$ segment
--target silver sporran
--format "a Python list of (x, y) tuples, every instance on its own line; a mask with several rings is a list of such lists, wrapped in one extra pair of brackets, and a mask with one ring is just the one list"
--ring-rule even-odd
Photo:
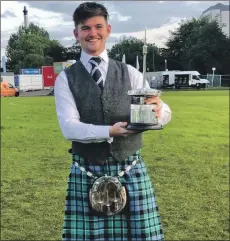
[(127, 198), (126, 190), (119, 180), (118, 177), (107, 176), (103, 176), (96, 179), (93, 184), (92, 188), (90, 189), (89, 196), (90, 203), (93, 210), (100, 214), (103, 214), (107, 216), (111, 216), (116, 214), (122, 211), (124, 208), (126, 204)]

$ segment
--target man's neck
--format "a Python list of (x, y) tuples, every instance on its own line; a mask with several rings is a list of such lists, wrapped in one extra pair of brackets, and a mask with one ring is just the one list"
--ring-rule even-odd
[(99, 56), (105, 51), (107, 50), (105, 49), (102, 51), (97, 53), (87, 52), (86, 51), (82, 49), (82, 53), (83, 51), (84, 53), (93, 57), (95, 57)]

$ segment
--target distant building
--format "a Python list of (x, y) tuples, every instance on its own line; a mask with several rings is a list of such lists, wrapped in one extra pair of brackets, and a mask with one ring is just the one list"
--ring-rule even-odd
[(214, 20), (216, 19), (224, 34), (228, 37), (230, 37), (229, 32), (229, 14), (230, 10), (229, 5), (225, 5), (221, 3), (219, 3), (215, 5), (210, 7), (204, 11), (203, 11), (202, 15), (204, 16), (208, 16), (210, 20)]

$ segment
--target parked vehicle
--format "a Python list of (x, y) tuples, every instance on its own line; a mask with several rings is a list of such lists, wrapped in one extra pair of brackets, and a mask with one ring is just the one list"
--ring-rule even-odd
[(206, 79), (202, 79), (198, 76), (201, 74), (197, 71), (161, 71), (159, 72), (152, 72), (152, 77), (150, 81), (149, 80), (150, 87), (154, 88), (154, 84), (155, 86), (156, 84), (162, 88), (168, 88), (172, 87), (178, 89), (182, 87), (190, 87), (199, 89), (200, 88), (205, 88), (210, 82)]
[(15, 97), (19, 96), (19, 89), (14, 87), (13, 85), (7, 82), (1, 82), (1, 96), (6, 97), (11, 96), (15, 96)]

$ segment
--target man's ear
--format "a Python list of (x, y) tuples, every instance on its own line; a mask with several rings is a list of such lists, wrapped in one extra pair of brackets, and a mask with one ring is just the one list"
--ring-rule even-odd
[(110, 35), (111, 31), (111, 25), (109, 24), (107, 25), (107, 29), (108, 37)]
[(74, 37), (75, 35), (76, 40), (78, 40), (78, 32), (75, 28), (73, 31)]

